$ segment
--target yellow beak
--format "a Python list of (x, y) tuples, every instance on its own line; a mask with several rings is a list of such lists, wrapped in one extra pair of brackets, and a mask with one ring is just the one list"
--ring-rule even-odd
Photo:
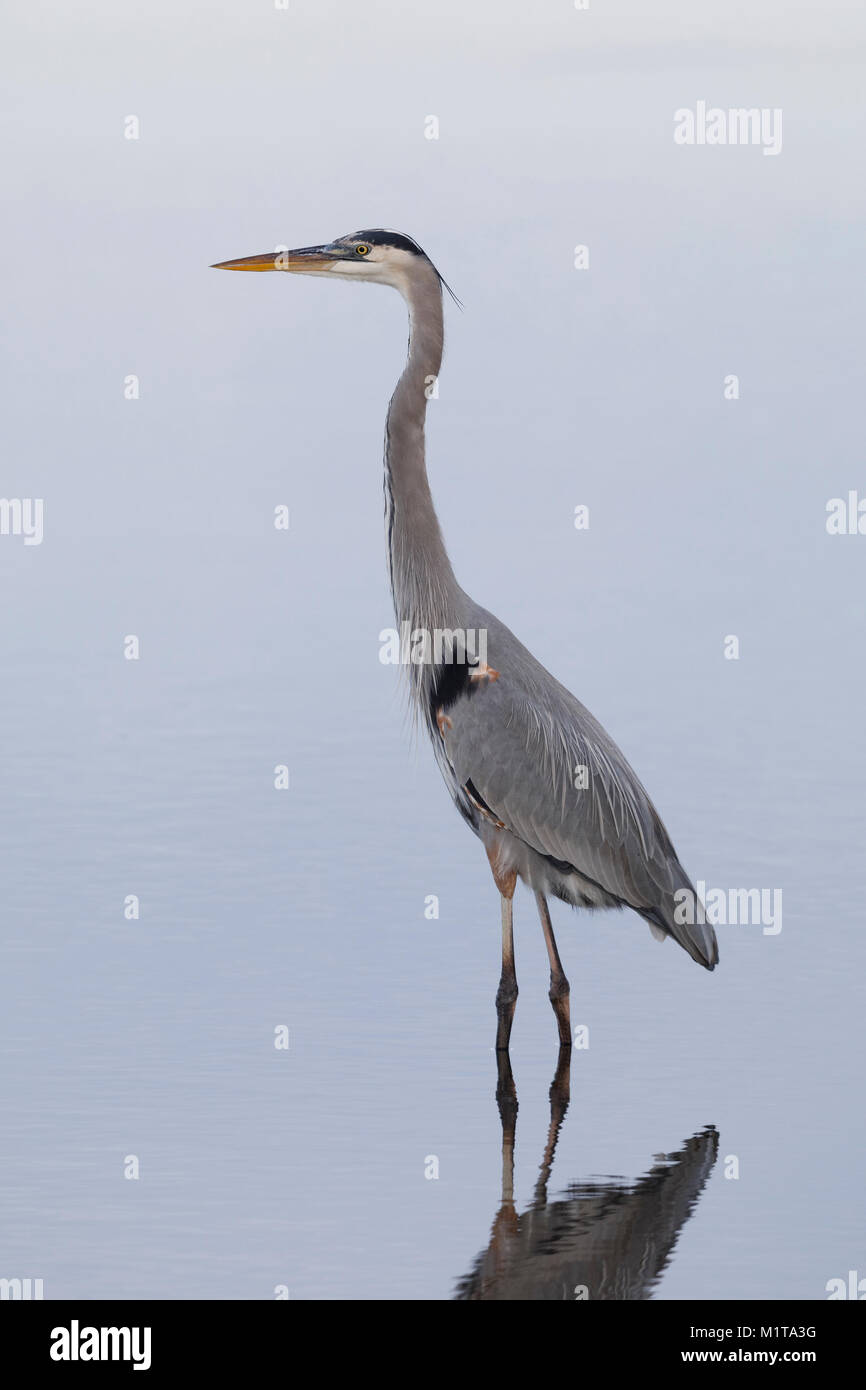
[(339, 249), (326, 246), (318, 246), (291, 250), (280, 250), (216, 264), (210, 268), (250, 272), (281, 271), (304, 273), (332, 263), (342, 257)]

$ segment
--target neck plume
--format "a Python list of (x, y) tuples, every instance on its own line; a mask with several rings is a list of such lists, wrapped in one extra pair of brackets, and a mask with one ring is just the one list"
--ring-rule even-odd
[(407, 364), (392, 397), (386, 422), (385, 461), (386, 524), (391, 585), (398, 622), (408, 622), (415, 628), (448, 627), (459, 591), (444, 545), (429, 486), (425, 457), (425, 421), (428, 395), (439, 372), (443, 351), (442, 293), (438, 275), (428, 260), (419, 257), (406, 277), (402, 290), (409, 312), (410, 334)]

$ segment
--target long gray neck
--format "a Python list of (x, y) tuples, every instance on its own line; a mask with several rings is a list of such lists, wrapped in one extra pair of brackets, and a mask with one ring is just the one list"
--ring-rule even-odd
[(455, 600), (460, 593), (444, 545), (429, 486), (425, 460), (425, 422), (428, 394), (439, 372), (443, 350), (442, 294), (438, 276), (430, 263), (420, 257), (407, 276), (403, 291), (408, 306), (410, 328), (408, 361), (389, 404), (385, 440), (385, 478), (386, 522), (391, 585), (398, 622), (408, 621), (414, 628), (448, 627), (453, 620)]

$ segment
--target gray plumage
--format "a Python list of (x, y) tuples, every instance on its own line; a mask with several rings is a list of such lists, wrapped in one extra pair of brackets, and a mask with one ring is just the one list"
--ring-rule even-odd
[[(714, 932), (707, 923), (680, 924), (675, 917), (674, 894), (679, 890), (695, 893), (652, 802), (622, 753), (591, 713), (546, 670), (501, 622), (467, 599), (464, 610), (467, 627), (487, 627), (489, 664), (500, 676), (483, 690), (461, 695), (447, 711), (451, 723), (441, 731), (430, 725), (434, 746), (445, 752), (438, 759), (456, 802), (485, 844), (498, 847), (500, 864), (512, 866), (535, 891), (551, 894), (576, 907), (632, 907), (659, 933), (673, 936), (694, 960), (712, 970), (719, 957)], [(578, 768), (587, 768), (586, 789), (574, 787)], [(470, 782), (481, 796), (474, 801), (466, 789)]]
[[(281, 270), (393, 286), (404, 296), (410, 315), (409, 357), (388, 409), (385, 446), (385, 489), (388, 560), (397, 619), (411, 631), (446, 634), (439, 659), (408, 666), (413, 704), (428, 728), (439, 767), (459, 811), (484, 843), (502, 899), (503, 967), (497, 1004), (500, 1017), (498, 1047), (507, 1048), (517, 991), (514, 968), (511, 905), (516, 875), (535, 891), (551, 963), (551, 994), (563, 1046), (570, 1046), (568, 991), (547, 911), (546, 896), (553, 895), (576, 907), (630, 907), (644, 918), (657, 938), (673, 937), (695, 961), (712, 971), (718, 959), (717, 939), (653, 804), (620, 750), (593, 716), (549, 673), (499, 620), (475, 603), (458, 585), (445, 549), (429, 489), (425, 458), (425, 416), (431, 385), (438, 377), (443, 353), (442, 277), (416, 242), (402, 234), (374, 228), (324, 245), (223, 263), (222, 269)], [(482, 630), (486, 635), (486, 664), (465, 656), (447, 634)], [(676, 893), (689, 895), (693, 911), (677, 911)]]
[[(437, 722), (442, 671), (430, 663), (409, 666), (414, 699), (427, 724), (439, 765), (459, 810), (488, 847), (498, 848), (500, 864), (511, 867), (536, 891), (556, 896), (575, 906), (633, 907), (661, 937), (671, 935), (699, 963), (712, 970), (719, 957), (714, 933), (696, 906), (694, 925), (676, 921), (674, 895), (679, 889), (695, 893), (652, 802), (620, 750), (588, 710), (534, 658), (503, 623), (476, 603), (458, 586), (445, 550), (427, 482), (424, 445), (425, 385), (439, 374), (443, 347), (442, 300), (438, 274), (422, 254), (407, 276), (411, 331), (408, 362), (390, 404), (386, 434), (386, 512), (391, 578), (397, 619), (415, 630), (487, 631), (487, 664), (499, 674), (496, 680), (469, 683), (443, 711), (450, 723)], [(576, 768), (587, 768), (588, 788), (576, 789)], [(489, 814), (465, 791), (469, 782), (478, 790)]]

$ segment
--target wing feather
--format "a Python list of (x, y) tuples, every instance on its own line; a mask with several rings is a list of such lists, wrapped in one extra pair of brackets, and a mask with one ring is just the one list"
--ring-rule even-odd
[[(674, 917), (674, 893), (681, 888), (694, 891), (664, 826), (642, 784), (615, 743), (585, 707), (550, 675), (502, 625), (496, 623), (495, 647), (488, 659), (499, 675), (459, 695), (448, 710), (450, 724), (443, 728), (445, 751), (459, 785), (471, 782), (509, 831), (543, 856), (567, 863), (615, 899), (642, 914), (655, 928), (675, 937), (694, 958), (711, 969), (718, 957), (715, 935), (707, 923), (680, 923)], [(585, 768), (587, 785), (581, 789), (580, 768)]]

